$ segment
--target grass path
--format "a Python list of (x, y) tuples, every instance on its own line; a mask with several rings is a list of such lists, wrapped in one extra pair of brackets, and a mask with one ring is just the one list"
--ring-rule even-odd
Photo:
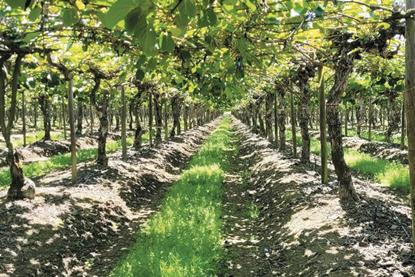
[(232, 153), (236, 152), (231, 147), (233, 134), (230, 130), (230, 119), (226, 117), (219, 127), (212, 134), (203, 145), (201, 149), (191, 160), (188, 169), (184, 171), (177, 182), (171, 188), (161, 206), (160, 212), (150, 219), (143, 231), (138, 234), (137, 242), (110, 275), (117, 276), (214, 276), (218, 269), (218, 263), (222, 255), (222, 222), (221, 218), (222, 212), (223, 183), (225, 176), (225, 172), (229, 170)]

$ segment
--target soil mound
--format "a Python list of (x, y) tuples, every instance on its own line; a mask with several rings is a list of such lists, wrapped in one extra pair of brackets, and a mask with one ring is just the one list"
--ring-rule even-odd
[(7, 202), (5, 198), (6, 190), (0, 191), (0, 274), (19, 276), (106, 276), (126, 250), (134, 243), (136, 230), (151, 214), (155, 212), (170, 184), (177, 179), (180, 170), (197, 150), (208, 135), (217, 125), (219, 119), (206, 125), (186, 132), (180, 136), (182, 142), (166, 142), (154, 149), (144, 147), (139, 151), (130, 151), (128, 160), (121, 160), (121, 153), (110, 154), (108, 167), (100, 167), (91, 162), (80, 165), (78, 183), (71, 186), (69, 170), (52, 173), (38, 180), (35, 200)]
[[(415, 276), (415, 267), (414, 258), (411, 252), (410, 227), (410, 208), (403, 200), (387, 191), (365, 181), (354, 178), (357, 190), (362, 200), (354, 206), (343, 206), (338, 199), (336, 182), (332, 176), (330, 185), (326, 186), (320, 184), (318, 173), (300, 164), (297, 160), (288, 158), (275, 150), (266, 140), (251, 133), (246, 126), (236, 120), (235, 126), (242, 141), (241, 150), (246, 155), (241, 157), (252, 167), (247, 181), (249, 185), (247, 189), (252, 197), (252, 201), (259, 207), (259, 215), (254, 225), (257, 240), (254, 244), (252, 256), (259, 265), (252, 271), (246, 267), (244, 272), (251, 272), (248, 276), (379, 276)], [(241, 261), (241, 266), (250, 263)]]

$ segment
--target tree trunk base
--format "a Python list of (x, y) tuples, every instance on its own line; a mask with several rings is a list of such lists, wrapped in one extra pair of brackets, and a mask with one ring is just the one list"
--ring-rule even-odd
[(135, 149), (138, 150), (141, 148), (142, 142), (142, 134), (143, 132), (141, 127), (139, 126), (138, 126), (135, 132), (134, 140), (133, 144)]
[(7, 194), (7, 199), (11, 201), (25, 199), (34, 199), (35, 195), (35, 191), (36, 187), (34, 182), (30, 179), (25, 177), (23, 186), (11, 186), (8, 191)]
[(351, 180), (346, 180), (345, 182), (341, 181), (339, 185), (339, 195), (341, 203), (347, 204), (348, 205), (352, 205), (356, 202), (360, 200), (358, 195), (355, 190), (353, 184), (352, 186)]
[(96, 160), (96, 161), (98, 165), (103, 166), (108, 166), (108, 157), (102, 157)]

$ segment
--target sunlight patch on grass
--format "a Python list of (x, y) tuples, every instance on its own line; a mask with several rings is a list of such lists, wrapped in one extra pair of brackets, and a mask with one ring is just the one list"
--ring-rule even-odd
[[(377, 131), (372, 131), (372, 141), (386, 142), (386, 138), (385, 136), (386, 130), (385, 130), (381, 132)], [(399, 132), (392, 134), (391, 141), (392, 143), (399, 144), (401, 143), (401, 136)], [(348, 134), (349, 137), (358, 137), (357, 134), (357, 130), (355, 129), (349, 129)], [(361, 137), (365, 139), (368, 139), (369, 137), (368, 131), (366, 130), (362, 130), (361, 133)], [(405, 138), (405, 145), (407, 145), (407, 138)]]
[[(409, 176), (408, 167), (399, 163), (392, 162), (374, 157), (369, 154), (363, 153), (353, 149), (345, 148), (344, 153), (345, 160), (349, 167), (350, 167), (357, 172), (382, 184), (391, 188), (405, 193), (409, 193)], [(312, 136), (311, 141), (310, 149), (313, 154), (320, 155), (320, 141)], [(328, 154), (330, 160), (331, 158), (331, 149), (329, 141), (327, 144), (328, 148)], [(287, 135), (287, 139), (291, 141), (291, 133), (288, 129)], [(300, 147), (302, 143), (301, 137), (298, 137), (297, 143)], [(380, 135), (373, 138), (381, 141)]]
[[(34, 133), (30, 133), (26, 135), (26, 144), (29, 145), (34, 143), (43, 139), (44, 135), (44, 131), (38, 131)], [(54, 140), (62, 140), (64, 136), (63, 137), (63, 133), (53, 132), (52, 130), (51, 135), (51, 139)], [(14, 147), (19, 147), (23, 146), (24, 142), (23, 138), (20, 138), (16, 140), (13, 140), (13, 143)]]
[(191, 160), (189, 168), (183, 172), (180, 179), (171, 188), (162, 204), (160, 212), (150, 219), (144, 231), (138, 234), (138, 240), (127, 256), (123, 259), (112, 273), (113, 276), (214, 276), (217, 270), (217, 263), (222, 255), (221, 220), (221, 209), (223, 190), (222, 185), (224, 178), (224, 171), (228, 170), (230, 153), (235, 151), (229, 147), (231, 135), (229, 131), (229, 121), (227, 117), (219, 128), (210, 136), (201, 149)]
[(398, 163), (392, 162), (382, 159), (376, 158), (365, 153), (361, 153), (355, 150), (351, 149), (345, 149), (345, 158), (346, 162), (351, 168), (368, 177), (373, 179), (381, 184), (400, 191), (407, 193), (409, 192), (409, 176), (408, 167), (404, 165)]

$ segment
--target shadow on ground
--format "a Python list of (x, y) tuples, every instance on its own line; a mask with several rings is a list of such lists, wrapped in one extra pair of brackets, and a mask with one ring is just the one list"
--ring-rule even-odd
[(140, 224), (146, 221), (151, 214), (155, 212), (170, 184), (177, 179), (180, 171), (210, 132), (217, 126), (219, 120), (186, 132), (177, 140), (159, 145), (153, 150), (145, 146), (139, 151), (130, 151), (128, 160), (123, 161), (120, 153), (111, 154), (108, 167), (101, 167), (88, 162), (79, 166), (79, 178), (76, 185), (70, 184), (70, 170), (51, 173), (37, 180), (37, 194), (34, 200), (9, 202), (5, 198), (6, 190), (0, 191), (0, 275), (25, 276), (106, 276), (133, 243)]
[[(237, 241), (233, 243), (245, 249), (250, 249), (252, 255), (246, 255), (241, 250), (239, 256), (235, 254), (222, 263), (230, 265), (237, 269), (230, 273), (229, 269), (222, 270), (224, 276), (387, 276), (415, 276), (415, 267), (414, 258), (411, 253), (410, 226), (410, 209), (401, 198), (365, 181), (355, 179), (356, 187), (362, 199), (355, 207), (343, 207), (337, 197), (337, 187), (333, 175), (329, 185), (325, 186), (320, 184), (319, 174), (313, 170), (311, 166), (303, 166), (297, 160), (290, 158), (275, 150), (271, 144), (254, 134), (243, 124), (235, 119), (235, 126), (241, 141), (239, 157), (237, 159), (248, 171), (244, 173), (246, 177), (245, 192), (250, 194), (253, 202), (258, 206), (259, 212), (258, 218), (254, 220), (250, 231), (253, 239)], [(255, 267), (249, 266), (255, 263)]]

